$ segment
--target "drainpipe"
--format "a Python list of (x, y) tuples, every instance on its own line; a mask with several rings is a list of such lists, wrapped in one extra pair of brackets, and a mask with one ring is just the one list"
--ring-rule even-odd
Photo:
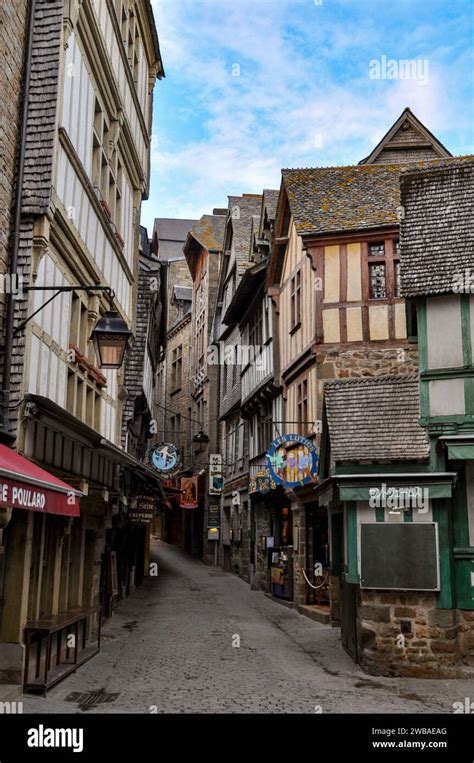
[[(23, 99), (20, 141), (18, 154), (16, 192), (13, 229), (11, 247), (11, 254), (9, 260), (9, 270), (10, 276), (17, 273), (20, 233), (25, 155), (31, 72), (34, 22), (37, 0), (29, 0), (28, 4), (29, 8), (27, 34), (27, 41), (24, 65), (24, 95)], [(5, 338), (2, 375), (3, 387), (2, 395), (0, 429), (0, 440), (11, 442), (16, 438), (9, 433), (9, 410), (11, 390), (11, 360), (13, 348), (13, 337), (15, 305), (14, 296), (10, 287), (10, 292), (7, 296), (7, 301), (5, 325)]]

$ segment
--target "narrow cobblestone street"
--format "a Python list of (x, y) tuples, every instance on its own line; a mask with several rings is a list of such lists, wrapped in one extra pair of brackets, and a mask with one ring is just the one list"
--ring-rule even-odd
[[(466, 680), (445, 681), (373, 678), (363, 673), (343, 651), (338, 630), (314, 622), (254, 591), (237, 577), (205, 566), (172, 546), (155, 542), (151, 557), (158, 562), (159, 575), (148, 579), (115, 613), (112, 621), (104, 628), (101, 653), (50, 691), (46, 698), (21, 696), (26, 713), (82, 712), (77, 702), (64, 701), (70, 693), (104, 690), (119, 695), (113, 702), (93, 707), (90, 712), (181, 713), (313, 713), (318, 712), (401, 713), (452, 712), (452, 703), (473, 695), (473, 682)], [(233, 646), (237, 634), (240, 638), (240, 647)]]

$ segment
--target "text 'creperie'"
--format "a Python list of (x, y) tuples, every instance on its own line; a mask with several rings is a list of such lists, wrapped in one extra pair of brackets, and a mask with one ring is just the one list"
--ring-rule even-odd
[(46, 502), (46, 496), (44, 492), (5, 483), (0, 483), (0, 504), (4, 504), (13, 508), (25, 508), (41, 510), (45, 508)]

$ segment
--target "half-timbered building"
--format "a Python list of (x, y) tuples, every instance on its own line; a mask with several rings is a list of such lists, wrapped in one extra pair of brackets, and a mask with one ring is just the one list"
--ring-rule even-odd
[[(305, 435), (317, 441), (322, 430), (322, 389), (326, 379), (415, 373), (418, 367), (417, 349), (411, 340), (411, 324), (407, 323), (404, 301), (400, 293), (399, 221), (402, 214), (399, 189), (399, 174), (404, 162), (437, 160), (450, 155), (407, 108), (368, 158), (356, 166), (283, 170), (272, 255), (267, 278), (267, 287), (275, 291), (278, 304), (281, 377), (285, 402), (285, 432)], [(312, 486), (295, 489), (292, 495), (292, 517), (298, 540), (294, 556), (294, 600), (296, 604), (317, 603), (327, 612), (330, 597), (329, 552), (327, 512), (317, 504)], [(323, 566), (325, 585), (311, 586), (314, 563)], [(338, 607), (333, 607), (332, 616), (338, 618)], [(334, 590), (332, 598), (336, 602), (339, 594)]]
[(151, 6), (146, 0), (69, 0), (37, 0), (32, 25), (32, 40), (25, 73), (26, 140), (21, 160), (23, 174), (20, 229), (11, 253), (11, 265), (23, 283), (24, 293), (16, 301), (12, 324), (6, 327), (3, 370), (5, 400), (4, 434), (21, 454), (71, 485), (76, 506), (66, 515), (15, 508), (6, 530), (7, 553), (11, 549), (4, 582), (1, 637), (2, 675), (23, 681), (30, 690), (44, 690), (97, 651), (101, 602), (115, 600), (143, 577), (143, 552), (124, 579), (112, 554), (106, 555), (106, 534), (128, 511), (132, 496), (158, 488), (153, 474), (122, 447), (122, 414), (126, 393), (123, 370), (101, 370), (89, 339), (98, 319), (109, 309), (108, 288), (119, 316), (134, 332), (137, 295), (140, 204), (148, 192), (153, 85), (164, 74)]

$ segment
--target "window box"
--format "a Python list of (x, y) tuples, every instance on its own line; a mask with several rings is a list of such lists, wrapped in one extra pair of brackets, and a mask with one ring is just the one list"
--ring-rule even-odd
[(109, 220), (110, 222), (111, 220), (111, 211), (109, 206), (107, 202), (103, 199), (101, 199), (100, 202), (102, 208)]

